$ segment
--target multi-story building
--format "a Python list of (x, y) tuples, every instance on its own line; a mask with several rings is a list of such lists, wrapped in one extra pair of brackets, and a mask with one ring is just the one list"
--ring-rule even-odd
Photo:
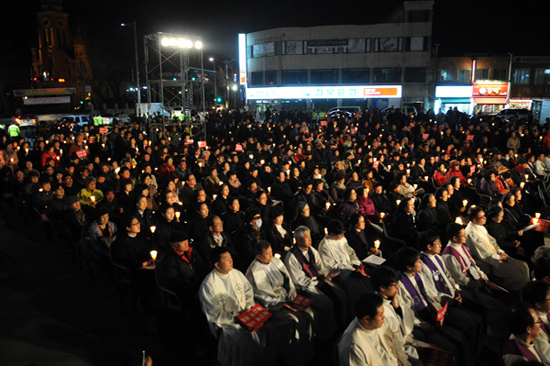
[(429, 103), (429, 84), (428, 73), (431, 61), (431, 51), (433, 0), (420, 1), (404, 1), (402, 8), (391, 22), (367, 25), (346, 25), (278, 28), (239, 35), (240, 84), (246, 89), (247, 102), (254, 109), (263, 104), (292, 108), (311, 108), (318, 111), (339, 105), (353, 105), (383, 108), (391, 106), (399, 107), (408, 104), (423, 108)]

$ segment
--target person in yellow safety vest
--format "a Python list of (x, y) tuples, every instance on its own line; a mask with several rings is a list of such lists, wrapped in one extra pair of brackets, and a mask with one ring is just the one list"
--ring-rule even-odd
[(101, 115), (97, 115), (93, 117), (94, 122), (94, 126), (101, 126), (103, 123), (103, 117), (102, 119)]
[(15, 123), (13, 124), (11, 124), (8, 128), (8, 133), (10, 137), (11, 138), (13, 139), (19, 137), (20, 135), (20, 130), (19, 126)]

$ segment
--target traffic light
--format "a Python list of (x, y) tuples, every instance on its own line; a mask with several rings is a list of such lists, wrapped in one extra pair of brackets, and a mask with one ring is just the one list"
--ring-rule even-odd
[(223, 98), (220, 96), (216, 96), (215, 101), (216, 103), (221, 104), (223, 102)]

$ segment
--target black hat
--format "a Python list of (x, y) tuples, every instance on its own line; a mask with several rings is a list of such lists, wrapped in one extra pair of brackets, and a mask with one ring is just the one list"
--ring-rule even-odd
[(244, 220), (245, 223), (249, 223), (253, 220), (256, 215), (261, 215), (261, 212), (259, 208), (255, 207), (250, 207), (252, 208), (247, 209), (245, 213)]
[(187, 240), (189, 240), (189, 237), (187, 231), (183, 230), (177, 230), (179, 231), (175, 231), (170, 234), (169, 239), (170, 243), (176, 243), (181, 242)]

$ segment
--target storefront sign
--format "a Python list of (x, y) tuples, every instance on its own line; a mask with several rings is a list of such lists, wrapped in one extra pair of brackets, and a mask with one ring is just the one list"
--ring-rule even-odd
[(376, 98), (402, 98), (402, 85), (396, 85), (376, 86), (364, 85), (362, 86), (329, 86), (287, 87), (247, 88), (247, 99), (255, 100), (260, 99), (332, 99), (330, 98), (345, 99)]
[(473, 86), (473, 96), (477, 98), (478, 97), (502, 97), (506, 98), (508, 95), (508, 83), (475, 83)]

